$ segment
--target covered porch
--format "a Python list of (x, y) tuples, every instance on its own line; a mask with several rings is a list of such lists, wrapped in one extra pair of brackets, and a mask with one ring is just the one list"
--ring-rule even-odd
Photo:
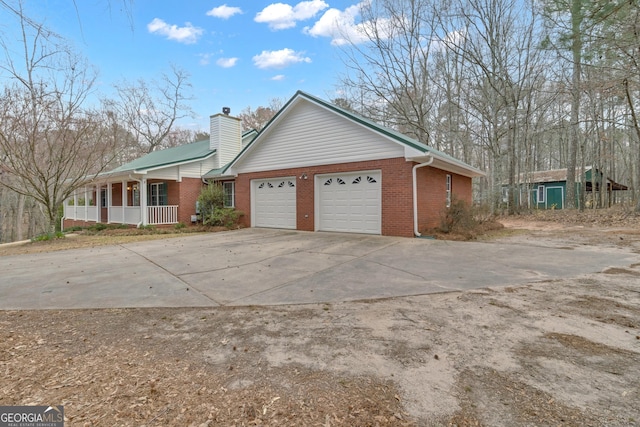
[(77, 225), (77, 223), (96, 223), (123, 224), (135, 226), (178, 224), (179, 220), (178, 212), (179, 204), (168, 204), (168, 190), (170, 183), (142, 179), (140, 180), (128, 180), (116, 182), (96, 183), (89, 185), (77, 190), (72, 197), (64, 203), (63, 221), (65, 225)]

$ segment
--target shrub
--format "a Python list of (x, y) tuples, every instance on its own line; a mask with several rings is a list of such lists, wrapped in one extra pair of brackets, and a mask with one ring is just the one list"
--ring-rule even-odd
[(210, 218), (216, 208), (220, 209), (224, 208), (224, 192), (222, 186), (219, 184), (210, 184), (202, 188), (201, 192), (197, 200), (199, 207), (200, 213), (203, 219), (204, 224), (204, 218)]
[(58, 232), (52, 233), (46, 233), (36, 236), (31, 239), (32, 242), (39, 242), (52, 240), (65, 238), (65, 234), (59, 231)]
[(450, 233), (454, 232), (459, 233), (467, 233), (474, 229), (478, 224), (474, 217), (471, 207), (465, 201), (453, 198), (450, 207), (445, 209), (441, 216), (440, 227), (440, 231), (446, 233)]
[(490, 212), (486, 206), (471, 206), (461, 200), (453, 199), (450, 207), (445, 209), (441, 215), (441, 222), (440, 227), (432, 231), (440, 238), (452, 240), (471, 240), (475, 239), (479, 236), (505, 228)]
[(238, 211), (233, 208), (223, 208), (215, 207), (211, 213), (207, 216), (203, 215), (203, 225), (222, 226), (227, 228), (231, 228), (235, 227), (238, 223), (240, 216), (242, 216), (242, 212)]
[(180, 230), (186, 228), (186, 224), (182, 223), (184, 222), (180, 222), (176, 224), (175, 224), (174, 228), (177, 230)]
[(86, 229), (92, 232), (97, 232), (102, 231), (108, 228), (108, 225), (103, 223), (94, 223)]

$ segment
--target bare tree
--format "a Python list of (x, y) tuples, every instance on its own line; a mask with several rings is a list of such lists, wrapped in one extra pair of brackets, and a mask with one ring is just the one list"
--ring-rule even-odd
[(436, 18), (437, 12), (442, 6), (438, 0), (380, 0), (361, 3), (361, 13), (364, 24), (360, 26), (362, 40), (354, 40), (344, 48), (344, 62), (349, 72), (340, 80), (347, 92), (355, 94), (352, 104), (361, 114), (395, 128), (429, 145), (434, 143), (431, 137), (431, 117), (434, 113), (434, 99), (432, 91), (432, 72), (430, 56), (434, 46), (432, 42), (437, 38)]
[[(24, 21), (25, 24), (34, 28), (34, 29), (43, 28), (42, 24), (36, 21), (27, 15), (23, 9), (21, 0), (17, 0), (18, 5), (13, 4), (9, 1), (5, 0), (0, 0), (0, 8), (4, 9), (18, 18)], [(120, 11), (126, 15), (132, 29), (133, 29), (133, 13), (132, 9), (133, 5), (133, 0), (121, 0), (120, 5)], [(76, 0), (70, 0), (74, 7), (79, 25), (82, 26), (81, 13)], [(109, 11), (111, 11), (112, 3), (108, 0), (106, 1)]]
[(277, 98), (272, 98), (268, 107), (259, 106), (253, 111), (250, 106), (245, 108), (237, 117), (241, 119), (243, 127), (246, 130), (254, 129), (260, 131), (278, 112), (284, 106), (284, 100)]
[(118, 111), (119, 116), (124, 120), (125, 125), (138, 141), (139, 149), (144, 153), (149, 153), (156, 150), (168, 147), (168, 138), (178, 120), (194, 115), (190, 107), (186, 102), (193, 98), (185, 92), (190, 89), (189, 73), (172, 64), (170, 74), (163, 73), (158, 80), (154, 80), (149, 84), (141, 79), (134, 83), (125, 81), (115, 86), (119, 97), (111, 106)]
[(103, 170), (113, 152), (108, 140), (102, 138), (100, 113), (83, 108), (87, 98), (92, 92), (95, 75), (84, 59), (79, 57), (59, 39), (32, 21), (26, 22), (20, 13), (19, 20), (22, 54), (14, 57), (10, 48), (3, 43), (5, 58), (0, 67), (10, 77), (0, 95), (0, 184), (13, 192), (32, 198), (39, 204), (48, 222), (48, 231), (54, 231), (57, 223), (59, 206), (89, 177), (94, 176)]

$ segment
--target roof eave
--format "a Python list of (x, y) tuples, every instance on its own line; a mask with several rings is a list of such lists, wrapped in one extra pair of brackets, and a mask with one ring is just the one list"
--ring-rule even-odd
[(406, 157), (407, 160), (419, 163), (423, 163), (429, 161), (429, 159), (433, 158), (433, 162), (430, 166), (460, 175), (472, 178), (479, 177), (485, 177), (487, 173), (461, 162), (459, 163), (451, 162), (450, 160), (442, 158), (435, 153), (427, 151), (418, 156)]

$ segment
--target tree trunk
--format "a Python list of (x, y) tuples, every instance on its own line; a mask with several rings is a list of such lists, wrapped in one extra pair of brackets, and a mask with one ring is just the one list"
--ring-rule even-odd
[(25, 196), (19, 193), (16, 204), (16, 215), (14, 219), (15, 223), (15, 240), (19, 241), (23, 240), (23, 230), (24, 216), (25, 200)]
[(569, 145), (569, 154), (567, 164), (567, 176), (566, 187), (567, 185), (566, 206), (569, 209), (575, 209), (576, 205), (576, 187), (575, 189), (576, 177), (577, 153), (579, 144), (580, 134), (579, 119), (581, 92), (581, 64), (582, 42), (581, 32), (582, 14), (582, 7), (581, 0), (572, 0), (571, 16), (572, 22), (572, 47), (573, 65), (572, 88), (571, 119), (571, 126), (572, 130)]

